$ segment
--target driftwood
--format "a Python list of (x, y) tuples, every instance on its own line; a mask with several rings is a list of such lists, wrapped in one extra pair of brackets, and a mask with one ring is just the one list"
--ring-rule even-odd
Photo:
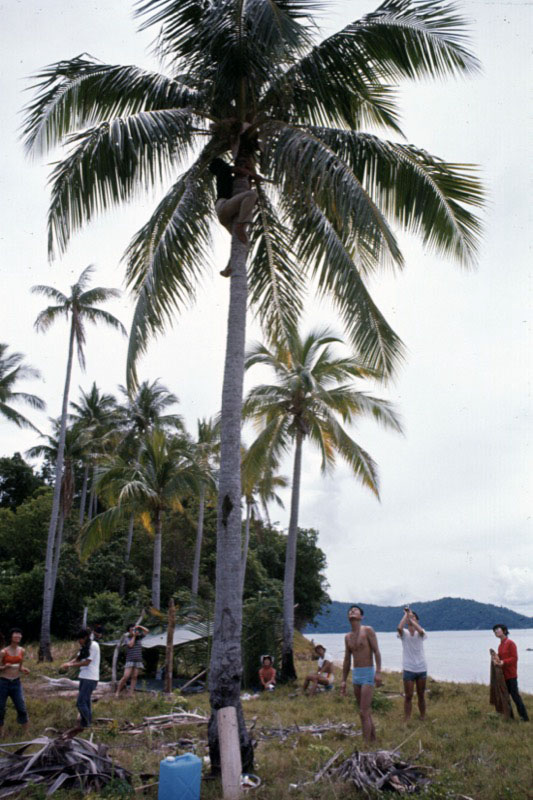
[(128, 723), (120, 729), (120, 733), (126, 733), (132, 735), (139, 735), (148, 731), (152, 732), (156, 732), (175, 727), (179, 725), (204, 724), (208, 723), (209, 717), (186, 711), (181, 708), (169, 714), (166, 714), (153, 717), (144, 717), (143, 722), (138, 724)]
[(356, 727), (356, 723), (331, 723), (329, 721), (321, 724), (301, 725), (295, 725), (284, 727), (271, 728), (263, 727), (254, 732), (254, 736), (259, 740), (269, 740), (278, 738), (282, 743), (291, 736), (309, 734), (317, 738), (322, 738), (322, 734), (332, 732), (351, 737), (363, 735), (361, 729)]
[[(38, 688), (54, 690), (55, 691), (59, 690), (78, 689), (79, 687), (79, 680), (73, 680), (65, 677), (56, 679), (42, 675), (41, 677), (47, 682), (43, 684)], [(110, 682), (98, 681), (95, 691), (98, 691), (102, 693), (112, 691), (112, 686)]]
[[(100, 790), (110, 782), (117, 779), (131, 784), (131, 774), (112, 760), (107, 754), (107, 748), (101, 744), (94, 744), (88, 740), (72, 737), (68, 732), (57, 738), (41, 737), (21, 743), (13, 753), (0, 746), (0, 799), (21, 793), (31, 784), (46, 787), (48, 796), (60, 788), (81, 789), (84, 794)], [(29, 748), (38, 747), (35, 752), (26, 752)]]
[(396, 792), (402, 794), (415, 793), (430, 782), (425, 773), (426, 768), (409, 764), (398, 757), (396, 751), (388, 751), (382, 750), (367, 753), (356, 751), (338, 766), (333, 766), (343, 751), (339, 750), (328, 761), (315, 776), (313, 780), (289, 785), (293, 789), (298, 789), (316, 783), (325, 778), (333, 782), (349, 782), (359, 791), (368, 797), (374, 797), (376, 792)]

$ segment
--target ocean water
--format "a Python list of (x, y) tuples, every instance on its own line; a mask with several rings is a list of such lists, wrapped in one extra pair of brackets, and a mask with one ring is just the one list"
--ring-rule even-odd
[[(436, 679), (455, 682), (476, 682), (488, 685), (490, 678), (490, 663), (489, 648), (497, 649), (499, 642), (491, 631), (472, 630), (474, 631), (442, 631), (428, 632), (425, 647), (429, 675)], [(511, 631), (510, 638), (516, 643), (518, 650), (518, 682), (520, 690), (533, 693), (533, 629)], [(378, 641), (382, 657), (382, 666), (383, 670), (402, 671), (402, 645), (396, 633), (386, 632), (377, 632)], [(337, 664), (342, 664), (344, 653), (344, 633), (309, 633), (305, 635), (325, 647), (330, 658)]]

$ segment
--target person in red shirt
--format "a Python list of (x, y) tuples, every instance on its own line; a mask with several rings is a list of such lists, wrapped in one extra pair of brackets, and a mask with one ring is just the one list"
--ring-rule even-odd
[(259, 676), (262, 686), (265, 691), (271, 691), (275, 688), (276, 682), (276, 672), (272, 664), (272, 658), (268, 655), (264, 655), (261, 660), (262, 666), (259, 670)]
[[(529, 721), (527, 711), (518, 690), (517, 675), (517, 667), (518, 657), (516, 644), (508, 638), (508, 628), (502, 624), (497, 624), (493, 626), (493, 632), (500, 642), (497, 656), (493, 657), (494, 663), (502, 667), (504, 677), (510, 697), (513, 699), (520, 717), (523, 721)], [(513, 712), (511, 707), (511, 716), (514, 716)]]

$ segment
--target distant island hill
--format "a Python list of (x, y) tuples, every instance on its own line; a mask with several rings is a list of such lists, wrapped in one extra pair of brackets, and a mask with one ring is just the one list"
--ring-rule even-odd
[[(422, 626), (428, 631), (465, 630), (474, 630), (491, 629), (494, 624), (503, 623), (510, 629), (533, 629), (533, 617), (524, 615), (507, 608), (466, 599), (446, 597), (438, 600), (423, 602), (409, 602), (408, 605), (419, 615)], [(349, 629), (347, 615), (349, 607), (355, 603), (361, 606), (365, 612), (363, 622), (380, 632), (394, 632), (403, 614), (403, 606), (384, 606), (369, 604), (356, 599), (354, 603), (334, 601), (323, 608), (314, 621), (303, 630), (303, 634), (330, 633), (342, 633)]]

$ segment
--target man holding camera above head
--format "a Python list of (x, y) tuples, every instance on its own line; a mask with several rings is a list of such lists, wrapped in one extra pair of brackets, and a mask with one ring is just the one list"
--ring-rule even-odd
[(426, 633), (419, 623), (418, 615), (405, 605), (403, 617), (397, 627), (398, 635), (402, 642), (403, 654), (404, 713), (405, 721), (410, 720), (412, 709), (412, 700), (416, 684), (418, 706), (421, 720), (425, 720), (425, 693), (427, 674), (427, 666), (424, 651), (424, 642), (426, 638)]
[(126, 661), (124, 673), (118, 684), (115, 695), (118, 698), (129, 678), (130, 682), (130, 689), (129, 694), (133, 697), (139, 671), (143, 669), (142, 650), (142, 638), (148, 633), (148, 629), (140, 625), (130, 625), (127, 634), (127, 644)]

